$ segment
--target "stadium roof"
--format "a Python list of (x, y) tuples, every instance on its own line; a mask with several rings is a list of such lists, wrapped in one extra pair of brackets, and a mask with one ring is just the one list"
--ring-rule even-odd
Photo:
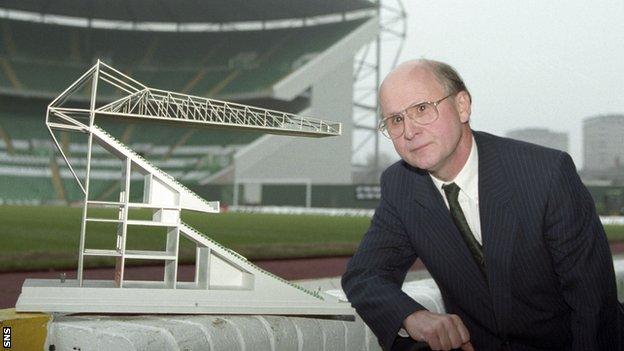
[(202, 23), (223, 23), (249, 21), (263, 21), (281, 19), (307, 18), (376, 8), (376, 4), (370, 1), (364, 0), (274, 0), (267, 1), (239, 0), (187, 0), (183, 1), (171, 0), (154, 1), (150, 0), (3, 0), (0, 6), (0, 10), (16, 10), (45, 15), (54, 15), (81, 18), (111, 20), (116, 21), (149, 22)]

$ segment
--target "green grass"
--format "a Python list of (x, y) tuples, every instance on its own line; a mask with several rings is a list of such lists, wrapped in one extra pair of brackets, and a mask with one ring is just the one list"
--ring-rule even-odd
[(604, 227), (607, 234), (608, 239), (613, 242), (618, 241), (624, 241), (624, 225), (605, 225)]
[[(183, 221), (227, 247), (237, 251), (249, 259), (263, 259), (352, 255), (368, 226), (371, 219), (363, 217), (338, 217), (303, 215), (280, 215), (231, 213), (221, 214), (202, 214), (191, 212), (183, 212)], [(0, 271), (76, 268), (82, 208), (52, 207), (0, 206), (0, 237), (3, 245), (0, 254)], [(127, 237), (127, 249), (164, 250), (165, 229), (158, 227), (131, 227)], [(87, 229), (86, 248), (112, 249), (115, 245), (116, 224), (89, 223)], [(194, 244), (182, 239), (180, 246), (180, 261), (188, 263), (194, 262)], [(605, 227), (609, 241), (624, 241), (624, 226), (609, 225)], [(110, 258), (88, 257), (84, 263), (88, 267), (111, 266), (113, 262)], [(117, 215), (110, 210), (99, 209), (89, 213), (89, 217), (112, 218)], [(149, 218), (149, 211), (130, 212), (133, 219)], [(141, 261), (134, 264), (146, 263)]]
[[(227, 247), (237, 251), (249, 259), (307, 257), (351, 255), (369, 224), (370, 220), (364, 217), (338, 217), (293, 215), (242, 214), (238, 213), (210, 214), (183, 212), (183, 221)], [(76, 267), (79, 243), (80, 224), (83, 208), (54, 207), (0, 206), (0, 235), (3, 245), (0, 255), (0, 271), (70, 268)], [(132, 227), (127, 236), (127, 248), (134, 249), (164, 250), (165, 229), (158, 227)], [(112, 249), (115, 245), (116, 224), (89, 223), (87, 229), (86, 248)], [(194, 245), (182, 239), (180, 246), (181, 262), (194, 262)], [(84, 262), (87, 267), (109, 266), (113, 263), (110, 258), (90, 257)], [(116, 215), (111, 210), (99, 209), (89, 213), (89, 217), (112, 218)], [(149, 218), (149, 212), (130, 213), (133, 219)]]

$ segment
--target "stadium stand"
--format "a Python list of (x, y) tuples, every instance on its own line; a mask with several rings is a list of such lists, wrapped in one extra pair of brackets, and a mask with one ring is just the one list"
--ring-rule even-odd
[[(26, 168), (22, 170), (21, 175), (6, 175), (2, 172), (7, 168), (1, 168), (0, 173), (3, 179), (0, 183), (0, 192), (2, 196), (0, 203), (5, 204), (41, 204), (41, 199), (55, 199), (54, 189), (52, 185), (50, 177), (40, 176), (29, 176)], [(28, 189), (28, 194), (24, 194), (24, 189)]]
[[(106, 62), (114, 65), (145, 84), (158, 88), (203, 96), (228, 96), (261, 93), (282, 77), (289, 73), (308, 58), (326, 49), (338, 39), (362, 24), (364, 19), (312, 27), (294, 28), (265, 31), (240, 32), (164, 33), (121, 31), (71, 27), (2, 19), (3, 31), (5, 38), (3, 72), (14, 79), (2, 79), (4, 87), (14, 91), (54, 95), (61, 91), (91, 66), (95, 58), (101, 58)], [(179, 40), (182, 34), (185, 40)]]
[(49, 139), (49, 135), (44, 123), (45, 113), (45, 106), (33, 104), (29, 99), (17, 99), (4, 96), (0, 96), (0, 127), (13, 139), (21, 139), (25, 140), (36, 139)]
[[(62, 158), (54, 153), (48, 132), (43, 122), (43, 106), (32, 105), (32, 99), (2, 97), (0, 113), (0, 171), (4, 186), (10, 186), (0, 193), (2, 199), (11, 203), (36, 203), (41, 200), (46, 201), (60, 200), (70, 202), (80, 201), (83, 196), (70, 171)], [(159, 167), (174, 175), (181, 180), (193, 183), (213, 172), (217, 171), (229, 163), (234, 152), (242, 144), (257, 137), (258, 133), (234, 133), (232, 138), (222, 131), (194, 130), (186, 128), (164, 128), (158, 125), (121, 123), (110, 121), (102, 121), (107, 129), (120, 140), (124, 140)], [(92, 171), (99, 179), (91, 184), (91, 197), (100, 200), (109, 199), (106, 193), (115, 194), (108, 189), (118, 186), (118, 181), (108, 179), (119, 175), (120, 161), (111, 156), (104, 150), (95, 146)], [(63, 133), (59, 137), (74, 165), (79, 165), (75, 170), (79, 176), (83, 175), (86, 159), (86, 140), (78, 134)], [(172, 152), (173, 147), (190, 132), (196, 134), (198, 142), (192, 145), (178, 145), (178, 152)], [(55, 189), (51, 160), (56, 162), (62, 190)], [(31, 186), (33, 182), (40, 183), (36, 188)]]
[[(18, 1), (7, 0), (0, 6), (0, 40), (0, 170), (1, 184), (0, 201), (30, 203), (76, 202), (82, 199), (82, 194), (65, 162), (55, 151), (48, 131), (43, 123), (47, 104), (81, 75), (99, 58), (148, 86), (184, 93), (238, 101), (296, 113), (309, 105), (309, 99), (304, 96), (288, 101), (275, 99), (270, 95), (272, 86), (364, 23), (368, 16), (346, 18), (348, 12), (374, 9), (374, 3), (362, 0), (331, 1), (327, 0), (280, 0), (268, 2), (223, 0), (176, 2), (174, 7), (168, 1), (122, 0), (84, 2), (76, 0), (56, 1), (52, 7), (36, 0)], [(235, 153), (261, 136), (259, 132), (237, 132), (210, 129), (174, 128), (102, 118), (98, 122), (103, 128), (156, 165), (190, 186), (197, 187), (199, 181), (228, 167), (232, 162)], [(116, 196), (118, 161), (103, 150), (94, 150), (92, 172), (98, 179), (91, 184), (91, 198), (101, 200)], [(86, 138), (79, 134), (65, 132), (55, 136), (69, 157), (78, 159), (86, 157)], [(175, 23), (179, 28), (169, 31), (138, 29), (134, 25), (143, 22)], [(66, 23), (46, 19), (50, 15), (94, 20), (90, 25)], [(100, 86), (99, 93), (109, 100), (115, 98), (115, 90)], [(95, 24), (98, 19), (121, 21), (115, 26), (104, 28)], [(233, 28), (231, 24), (238, 21), (251, 25), (252, 29)], [(12, 11), (23, 11), (32, 15), (18, 18), (7, 15)], [(132, 195), (139, 197), (141, 180), (137, 178)], [(79, 177), (86, 171), (84, 162), (75, 169)], [(298, 22), (302, 25), (283, 26), (280, 20)], [(323, 16), (334, 16), (333, 21), (318, 20)], [(205, 29), (188, 30), (194, 25)], [(86, 100), (89, 88), (82, 92)]]
[[(0, 197), (6, 203), (41, 203), (61, 201), (71, 203), (82, 200), (83, 195), (61, 156), (55, 154), (49, 134), (43, 122), (45, 103), (34, 99), (0, 96), (0, 178), (8, 177)], [(116, 137), (128, 143), (132, 148), (143, 155), (157, 166), (188, 184), (194, 184), (209, 175), (217, 172), (230, 163), (235, 152), (262, 134), (255, 132), (232, 133), (232, 131), (182, 128), (165, 128), (157, 124), (135, 124), (107, 119), (100, 123)], [(110, 179), (119, 176), (120, 162), (106, 151), (95, 145), (92, 162), (92, 173), (99, 179), (91, 183), (91, 198), (99, 200), (116, 200), (111, 198), (117, 194), (110, 189), (119, 189), (118, 181)], [(81, 134), (63, 133), (57, 137), (74, 164), (79, 166), (75, 169), (79, 177), (84, 175), (87, 149), (86, 140)], [(55, 183), (52, 160), (57, 164), (60, 188)], [(142, 187), (138, 185), (132, 187), (135, 194)], [(35, 187), (31, 186), (33, 182), (38, 183)]]

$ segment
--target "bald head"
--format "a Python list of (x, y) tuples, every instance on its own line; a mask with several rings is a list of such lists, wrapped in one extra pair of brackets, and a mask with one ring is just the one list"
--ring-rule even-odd
[(416, 79), (428, 74), (432, 77), (442, 86), (445, 94), (453, 94), (461, 91), (465, 91), (471, 100), (471, 95), (461, 77), (453, 67), (443, 62), (425, 59), (417, 59), (404, 62), (399, 65), (388, 74), (381, 85), (380, 92), (387, 83), (400, 79)]

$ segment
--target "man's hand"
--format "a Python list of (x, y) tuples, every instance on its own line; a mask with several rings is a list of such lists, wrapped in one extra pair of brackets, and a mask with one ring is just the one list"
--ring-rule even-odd
[(466, 351), (475, 351), (470, 341), (470, 336), (468, 331), (461, 319), (457, 315), (449, 314), (438, 314), (425, 310), (421, 310), (413, 313), (406, 318), (403, 323), (404, 327), (407, 332), (414, 340), (426, 342), (432, 350), (449, 350), (457, 348)]

